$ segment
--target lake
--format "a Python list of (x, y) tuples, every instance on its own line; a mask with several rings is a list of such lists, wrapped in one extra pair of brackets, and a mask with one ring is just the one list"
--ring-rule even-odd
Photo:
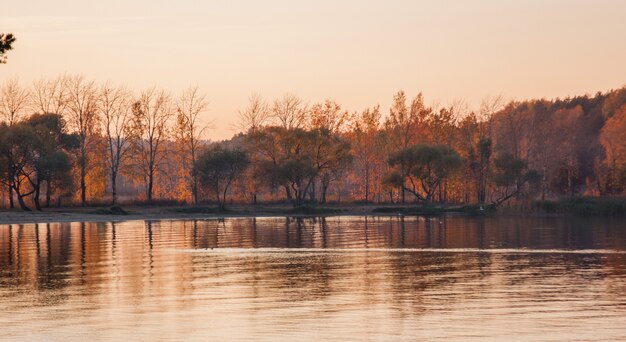
[(90, 340), (285, 340), (367, 340), (492, 341), (525, 340), (533, 341), (626, 340), (626, 221), (606, 219), (497, 217), (489, 218), (446, 217), (440, 218), (346, 216), (323, 218), (238, 218), (219, 220), (177, 220), (92, 223), (84, 222), (0, 225), (0, 339), (69, 341)]

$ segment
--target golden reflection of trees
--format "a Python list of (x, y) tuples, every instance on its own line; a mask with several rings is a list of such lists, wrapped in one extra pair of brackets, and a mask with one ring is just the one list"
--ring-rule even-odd
[[(449, 308), (464, 301), (483, 298), (491, 287), (526, 286), (538, 296), (541, 288), (531, 288), (539, 280), (546, 284), (581, 286), (587, 282), (606, 287), (606, 296), (615, 299), (626, 292), (623, 282), (625, 257), (620, 254), (576, 254), (542, 253), (495, 254), (473, 251), (462, 253), (403, 250), (409, 248), (578, 248), (590, 246), (623, 249), (626, 244), (625, 233), (617, 221), (490, 218), (422, 218), (389, 216), (383, 217), (282, 218), (252, 218), (217, 220), (167, 221), (139, 221), (108, 223), (59, 223), (0, 226), (0, 290), (28, 303), (64, 306), (90, 313), (113, 305), (130, 307), (139, 312), (190, 309), (206, 310), (225, 301), (234, 308), (252, 314), (280, 308), (283, 303), (294, 303), (326, 318), (339, 310), (379, 307), (394, 307), (394, 314), (401, 317), (419, 315), (434, 308)], [(235, 250), (212, 250), (228, 247)]]

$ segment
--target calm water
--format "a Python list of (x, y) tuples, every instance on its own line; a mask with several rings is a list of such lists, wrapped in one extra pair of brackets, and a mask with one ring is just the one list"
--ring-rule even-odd
[(13, 340), (286, 340), (499, 340), (626, 340), (626, 221), (566, 219), (470, 218), (453, 217), (433, 219), (386, 217), (338, 217), (321, 219), (249, 218), (220, 220), (0, 225), (0, 339)]

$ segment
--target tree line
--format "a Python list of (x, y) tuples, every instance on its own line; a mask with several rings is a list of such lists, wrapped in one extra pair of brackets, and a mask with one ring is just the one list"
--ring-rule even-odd
[(500, 98), (486, 98), (477, 111), (471, 111), (461, 100), (449, 106), (428, 106), (420, 92), (410, 99), (403, 90), (395, 93), (388, 114), (375, 105), (358, 112), (348, 111), (332, 99), (311, 104), (290, 93), (269, 102), (258, 95), (251, 96), (247, 105), (239, 111), (239, 132), (230, 139), (218, 142), (210, 141), (202, 115), (207, 109), (207, 98), (195, 86), (176, 95), (155, 87), (136, 92), (110, 83), (99, 84), (83, 77), (67, 75), (51, 79), (42, 79), (24, 87), (16, 80), (7, 80), (0, 87), (0, 179), (4, 207), (28, 209), (60, 205), (91, 205), (108, 203), (173, 201), (179, 203), (215, 202), (223, 208), (229, 203), (289, 202), (294, 205), (335, 202), (381, 203), (385, 202), (502, 204), (508, 202), (569, 196), (622, 194), (626, 188), (626, 88), (568, 99), (512, 101), (507, 103)]

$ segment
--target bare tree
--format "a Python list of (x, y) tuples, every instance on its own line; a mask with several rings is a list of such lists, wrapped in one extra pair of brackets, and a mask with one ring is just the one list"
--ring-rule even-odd
[(274, 101), (272, 109), (272, 117), (276, 122), (280, 126), (287, 129), (302, 128), (306, 125), (306, 115), (308, 111), (307, 107), (300, 98), (292, 94), (287, 93), (281, 98)]
[(167, 128), (169, 121), (173, 115), (171, 104), (171, 96), (163, 90), (158, 90), (155, 86), (142, 92), (139, 98), (133, 105), (132, 135), (134, 152), (136, 153), (136, 165), (144, 180), (147, 201), (151, 203), (153, 196), (154, 178), (165, 155), (163, 143), (165, 142), (168, 133)]
[(452, 109), (454, 122), (459, 122), (472, 113), (470, 106), (466, 100), (461, 98), (457, 98), (452, 100), (449, 105), (449, 108)]
[(114, 87), (108, 84), (106, 84), (101, 87), (99, 94), (98, 109), (103, 121), (104, 127), (106, 133), (107, 151), (107, 162), (110, 174), (112, 202), (114, 206), (117, 202), (117, 177), (126, 159), (129, 149), (128, 135), (132, 117), (132, 98), (130, 93), (126, 88), (120, 87)]
[(239, 116), (239, 122), (237, 128), (244, 132), (255, 132), (266, 124), (270, 118), (271, 113), (268, 104), (264, 101), (262, 97), (257, 94), (252, 94), (249, 99), (248, 105), (245, 109), (238, 112)]
[(191, 189), (194, 204), (198, 204), (198, 177), (192, 169), (196, 162), (200, 140), (209, 126), (203, 125), (199, 118), (200, 114), (206, 110), (208, 105), (205, 95), (199, 93), (198, 86), (187, 88), (179, 97), (177, 103), (177, 123), (178, 129), (176, 133), (178, 141), (182, 148), (183, 156), (183, 160), (185, 163), (185, 169)]
[[(503, 109), (505, 105), (505, 101), (502, 95), (496, 96), (491, 96), (486, 97), (481, 101), (478, 119), (480, 130), (480, 135), (486, 137), (491, 138), (492, 128), (491, 124), (492, 120), (491, 119), (494, 114), (499, 111)], [(484, 127), (486, 123), (488, 127)]]
[(60, 76), (53, 79), (39, 79), (33, 83), (31, 94), (31, 106), (34, 111), (41, 114), (50, 113), (64, 115), (68, 102), (68, 97), (66, 89), (64, 86), (66, 77)]
[(86, 81), (82, 75), (77, 75), (66, 78), (65, 86), (67, 97), (67, 111), (68, 123), (73, 129), (74, 133), (78, 135), (79, 139), (79, 153), (81, 200), (81, 206), (86, 206), (86, 178), (89, 161), (87, 154), (90, 140), (97, 128), (98, 119), (97, 106), (97, 88), (93, 81)]
[(2, 118), (7, 124), (8, 126), (12, 126), (23, 118), (27, 109), (28, 109), (30, 93), (28, 89), (20, 86), (18, 79), (14, 78), (6, 81), (0, 88), (0, 114)]

